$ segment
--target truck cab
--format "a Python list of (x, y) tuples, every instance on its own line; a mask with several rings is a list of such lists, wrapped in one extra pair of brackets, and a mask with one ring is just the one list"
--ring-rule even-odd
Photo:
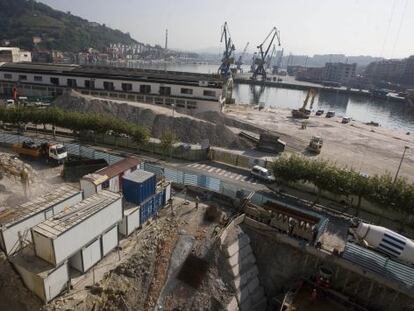
[(58, 162), (59, 163), (63, 163), (63, 162), (67, 157), (67, 151), (65, 147), (61, 144), (57, 144), (53, 145), (49, 145), (48, 151), (48, 155), (49, 159), (52, 159)]

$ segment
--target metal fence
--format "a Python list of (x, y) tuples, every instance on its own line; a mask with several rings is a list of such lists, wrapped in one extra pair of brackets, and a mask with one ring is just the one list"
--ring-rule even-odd
[(390, 259), (376, 252), (367, 249), (351, 242), (348, 242), (342, 255), (343, 258), (360, 266), (366, 269), (377, 273), (386, 278), (396, 281), (409, 288), (414, 288), (414, 269), (408, 266)]
[[(58, 142), (64, 145), (67, 149), (69, 155), (73, 155), (91, 159), (105, 159), (110, 165), (118, 162), (123, 159), (122, 157), (99, 151), (93, 148), (83, 146), (79, 144), (74, 143), (70, 143)], [(0, 144), (10, 145), (23, 142), (29, 140), (39, 144), (47, 142), (51, 142), (49, 140), (30, 137), (25, 136), (21, 135), (11, 134), (4, 132), (0, 132)]]
[(267, 167), (272, 163), (267, 160), (238, 154), (232, 153), (228, 151), (216, 149), (217, 148), (211, 148), (209, 154), (209, 159), (212, 161), (228, 164), (235, 166), (249, 169), (256, 165)]

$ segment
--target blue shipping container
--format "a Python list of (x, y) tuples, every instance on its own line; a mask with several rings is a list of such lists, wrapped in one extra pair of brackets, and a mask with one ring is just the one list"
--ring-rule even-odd
[(140, 223), (141, 225), (144, 224), (144, 223), (155, 215), (156, 211), (154, 213), (154, 197), (151, 197), (141, 204), (140, 211)]
[(125, 175), (122, 178), (122, 187), (123, 195), (126, 201), (139, 205), (155, 193), (156, 183), (156, 177), (153, 173), (141, 170), (135, 170), (135, 171)]

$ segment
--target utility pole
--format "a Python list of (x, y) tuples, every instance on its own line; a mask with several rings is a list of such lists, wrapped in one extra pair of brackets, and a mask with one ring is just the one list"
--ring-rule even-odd
[(393, 183), (395, 183), (398, 177), (399, 172), (403, 162), (406, 152), (409, 148), (408, 146), (405, 146), (404, 149), (399, 165), (394, 179)]

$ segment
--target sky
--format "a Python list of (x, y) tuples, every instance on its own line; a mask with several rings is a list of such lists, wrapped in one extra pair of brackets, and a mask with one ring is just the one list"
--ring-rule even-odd
[(115, 1), (101, 0), (39, 0), (53, 7), (111, 27), (130, 33), (133, 38), (144, 43), (164, 45), (166, 28), (169, 32), (169, 48), (190, 51), (198, 51), (220, 47), (220, 34), (223, 23), (227, 20), (230, 30), (231, 36), (239, 53), (247, 42), (251, 42), (248, 52), (254, 52), (257, 45), (261, 43), (275, 25), (281, 32), (281, 45), (287, 53), (306, 55), (325, 54), (368, 55), (389, 58), (402, 58), (414, 54), (413, 32), (414, 26), (414, 0), (228, 0), (119, 0)]

